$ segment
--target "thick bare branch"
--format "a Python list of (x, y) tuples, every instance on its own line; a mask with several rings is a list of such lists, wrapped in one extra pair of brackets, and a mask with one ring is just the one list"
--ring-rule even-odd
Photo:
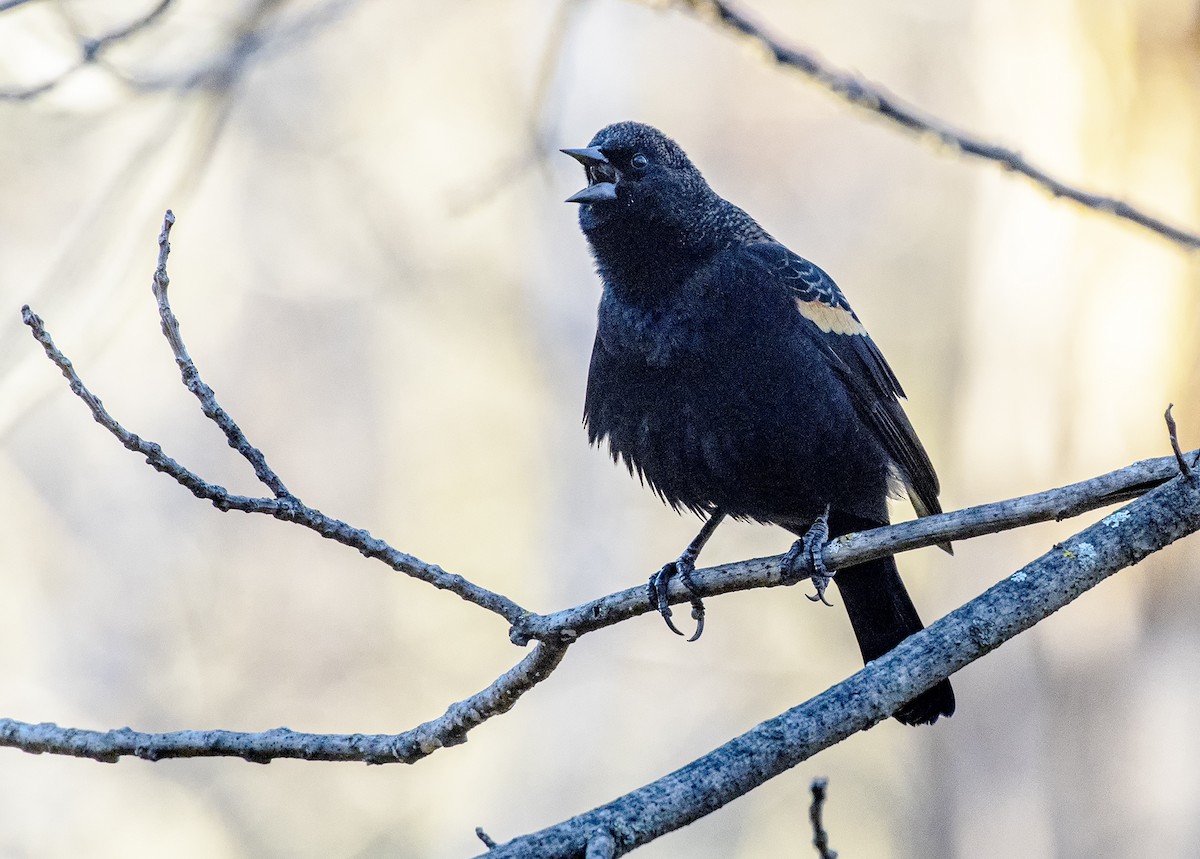
[(581, 856), (597, 827), (605, 828), (617, 838), (616, 857), (704, 816), (834, 744), (887, 718), (897, 707), (1052, 614), (1107, 577), (1200, 528), (1200, 479), (1178, 476), (1059, 545), (975, 599), (912, 636), (850, 678), (801, 705), (763, 723), (690, 764), (608, 804), (541, 831), (501, 844), (486, 854), (487, 859), (552, 859)]
[[(963, 509), (882, 528), (846, 535), (830, 542), (825, 549), (825, 564), (830, 569), (839, 569), (895, 553), (988, 534), (1045, 521), (1058, 521), (1138, 496), (1180, 473), (1174, 456), (1141, 461), (1121, 469), (1071, 485), (1013, 499)], [(645, 588), (640, 586), (602, 597), (569, 609), (546, 615), (527, 615), (509, 631), (514, 643), (523, 644), (533, 639), (571, 641), (581, 635), (653, 610), (646, 597)], [(691, 577), (698, 593), (703, 596), (782, 585), (783, 554), (698, 570)], [(671, 581), (668, 600), (674, 605), (689, 601), (694, 596), (680, 582)]]
[(477, 694), (451, 705), (443, 715), (398, 735), (327, 735), (294, 732), (285, 727), (255, 734), (222, 730), (145, 733), (126, 728), (104, 732), (61, 727), (51, 723), (31, 724), (9, 719), (0, 719), (0, 744), (36, 754), (47, 753), (87, 758), (112, 763), (128, 755), (151, 761), (190, 757), (240, 757), (251, 762), (266, 763), (283, 757), (316, 761), (364, 762), (370, 764), (415, 763), (441, 748), (465, 743), (469, 731), (483, 722), (510, 709), (521, 695), (549, 676), (565, 656), (566, 647), (539, 645), (513, 668)]
[(1028, 161), (1017, 151), (955, 128), (914, 108), (879, 85), (832, 67), (811, 51), (791, 46), (756, 23), (735, 5), (724, 0), (678, 0), (678, 5), (696, 15), (715, 22), (757, 43), (779, 64), (800, 73), (852, 104), (867, 109), (904, 128), (937, 141), (964, 154), (993, 162), (1007, 170), (1022, 175), (1053, 196), (1068, 199), (1087, 207), (1133, 223), (1190, 250), (1200, 248), (1200, 235), (1172, 225), (1116, 198), (1087, 192), (1056, 178)]

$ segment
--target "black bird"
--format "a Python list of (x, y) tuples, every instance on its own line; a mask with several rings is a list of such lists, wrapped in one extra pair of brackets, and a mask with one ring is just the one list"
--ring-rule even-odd
[[(724, 516), (775, 524), (806, 537), (788, 553), (793, 568), (811, 571), (821, 600), (826, 582), (819, 549), (825, 538), (886, 525), (889, 484), (905, 488), (919, 517), (940, 512), (938, 478), (898, 399), (904, 395), (899, 382), (836, 284), (824, 271), (780, 244), (745, 212), (716, 194), (679, 146), (655, 127), (625, 121), (600, 130), (587, 148), (562, 150), (583, 164), (589, 185), (567, 200), (580, 204), (579, 223), (590, 245), (603, 286), (583, 416), (592, 444), (607, 439), (610, 452), (674, 509), (689, 509), (708, 521), (684, 553), (650, 580), (650, 598), (672, 628), (665, 587), (673, 574), (688, 586), (698, 553)], [(923, 625), (890, 557), (837, 571), (835, 578), (865, 661), (880, 657)], [(927, 724), (955, 712), (950, 682), (944, 680), (897, 710), (895, 717), (906, 725)], [(703, 612), (697, 596), (693, 614), (702, 626)]]

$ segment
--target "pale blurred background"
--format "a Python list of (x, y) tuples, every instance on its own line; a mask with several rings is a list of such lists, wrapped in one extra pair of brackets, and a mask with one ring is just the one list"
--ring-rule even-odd
[[(579, 419), (599, 287), (566, 196), (582, 186), (581, 170), (555, 149), (583, 145), (605, 123), (635, 117), (675, 135), (720, 191), (838, 279), (910, 392), (910, 412), (941, 474), (948, 509), (1031, 492), (1169, 452), (1161, 412), (1173, 400), (1184, 446), (1200, 443), (1200, 274), (1195, 257), (1143, 230), (1047, 197), (1020, 179), (920, 141), (786, 73), (708, 22), (632, 2), (177, 2), (156, 22), (37, 100), (0, 103), (0, 561), (0, 716), (92, 728), (401, 732), (484, 686), (521, 657), (498, 619), (307, 532), (263, 517), (219, 513), (145, 465), (94, 424), (18, 320), (28, 301), (117, 419), (211, 479), (243, 493), (262, 491), (180, 384), (149, 291), (163, 209), (175, 209), (172, 300), (202, 374), (291, 488), (307, 502), (542, 612), (640, 583), (695, 535), (696, 520), (677, 517), (587, 443)], [(0, 856), (457, 857), (478, 853), (477, 824), (500, 841), (553, 823), (644, 784), (845, 677), (860, 666), (844, 611), (813, 607), (795, 588), (712, 599), (706, 637), (686, 646), (650, 616), (586, 637), (549, 681), (455, 747), (411, 767), (230, 760), (98, 763), (0, 749)], [(807, 782), (829, 775), (831, 844), (847, 858), (1200, 856), (1200, 537), (1127, 571), (956, 677), (959, 715), (928, 730), (886, 723), (823, 754), (713, 815), (638, 852), (651, 857), (808, 857)], [(1200, 15), (1194, 0), (760, 2), (750, 8), (766, 26), (951, 122), (1013, 146), (1061, 178), (1127, 198), (1183, 225), (1200, 226)], [(146, 13), (148, 3), (41, 3), (0, 13), (0, 89), (36, 86), (76, 61), (75, 34), (98, 36)], [(954, 559), (930, 549), (900, 562), (926, 621), (951, 610), (1094, 518), (959, 543)], [(704, 555), (708, 563), (781, 552), (790, 538), (777, 529), (727, 524)]]

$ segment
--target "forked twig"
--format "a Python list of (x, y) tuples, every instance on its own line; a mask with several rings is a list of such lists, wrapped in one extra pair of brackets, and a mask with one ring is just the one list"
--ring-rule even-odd
[(235, 495), (223, 487), (208, 482), (166, 454), (160, 445), (126, 430), (107, 411), (100, 400), (84, 384), (68, 358), (55, 345), (41, 318), (25, 305), (21, 316), (47, 355), (68, 380), (71, 390), (87, 405), (95, 420), (113, 434), (127, 449), (140, 453), (153, 468), (171, 477), (199, 498), (210, 501), (218, 510), (258, 513), (304, 526), (326, 537), (357, 549), (362, 555), (382, 561), (393, 569), (453, 593), (506, 619), (510, 624), (518, 622), (529, 612), (508, 598), (394, 548), (367, 532), (328, 516), (292, 495), (267, 465), (262, 453), (250, 444), (231, 417), (216, 403), (214, 392), (201, 380), (179, 336), (178, 325), (167, 301), (165, 264), (169, 246), (167, 237), (175, 216), (168, 210), (160, 237), (160, 253), (154, 288), (163, 317), (163, 329), (174, 350), (185, 383), (200, 400), (203, 412), (221, 427), (231, 445), (251, 463), (260, 479), (280, 495), (270, 498)]

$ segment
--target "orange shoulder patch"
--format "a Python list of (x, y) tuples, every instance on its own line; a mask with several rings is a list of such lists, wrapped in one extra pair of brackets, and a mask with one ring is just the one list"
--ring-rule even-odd
[(812, 301), (796, 299), (795, 304), (800, 314), (815, 324), (822, 332), (846, 335), (866, 336), (866, 330), (850, 311), (836, 306), (832, 306), (818, 300)]

